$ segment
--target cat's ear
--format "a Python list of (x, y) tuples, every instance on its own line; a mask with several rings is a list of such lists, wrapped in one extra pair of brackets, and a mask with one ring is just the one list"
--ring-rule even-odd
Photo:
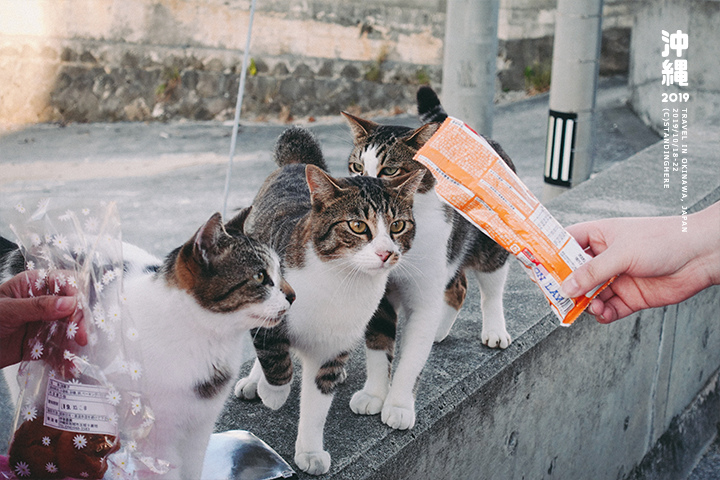
[(441, 125), (440, 123), (428, 123), (416, 129), (406, 136), (400, 139), (401, 141), (415, 150), (418, 150), (434, 135)]
[(321, 169), (313, 165), (307, 165), (305, 170), (306, 172), (306, 179), (311, 195), (311, 202), (314, 206), (321, 202), (321, 203), (329, 200), (337, 196), (343, 189), (335, 183), (334, 179)]
[(240, 210), (238, 214), (225, 224), (225, 228), (228, 233), (235, 233), (244, 234), (245, 223), (252, 209), (252, 206)]
[(389, 183), (391, 188), (395, 189), (399, 197), (406, 198), (414, 195), (421, 184), (427, 172), (424, 168), (392, 179)]
[(355, 116), (343, 111), (342, 114), (347, 121), (351, 129), (355, 142), (366, 137), (380, 125), (372, 121), (363, 119)]
[(224, 230), (221, 213), (215, 213), (196, 233), (193, 239), (193, 255), (198, 262), (208, 264), (213, 257), (218, 254), (218, 241), (222, 236), (227, 234)]

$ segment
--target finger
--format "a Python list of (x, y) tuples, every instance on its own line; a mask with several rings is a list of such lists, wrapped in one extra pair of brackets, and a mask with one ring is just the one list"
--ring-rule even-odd
[(87, 331), (85, 327), (85, 321), (83, 311), (79, 309), (77, 309), (70, 320), (76, 322), (78, 326), (78, 330), (75, 337), (75, 341), (78, 345), (83, 346), (87, 345), (88, 341)]
[(574, 238), (578, 243), (584, 249), (588, 247), (590, 242), (590, 235), (589, 222), (572, 225), (565, 228)]
[(591, 315), (595, 316), (597, 322), (602, 323), (608, 323), (606, 318), (602, 315), (605, 309), (604, 301), (597, 297), (592, 300), (588, 307), (588, 311)]
[(614, 282), (610, 284), (604, 289), (599, 292), (596, 298), (598, 298), (604, 302), (605, 302), (611, 297), (615, 295), (614, 289), (613, 291)]
[(621, 318), (612, 304), (612, 302), (604, 302), (598, 298), (593, 300), (588, 308), (589, 313), (595, 316), (597, 322), (603, 324), (609, 324)]
[(629, 306), (619, 296), (614, 296), (605, 303), (605, 310), (602, 315), (608, 318), (608, 323), (622, 319), (636, 312), (638, 310)]
[(614, 252), (611, 247), (581, 266), (566, 277), (561, 286), (562, 291), (568, 296), (574, 298), (583, 295), (617, 275), (623, 272), (626, 268), (621, 258), (614, 254)]
[(594, 310), (596, 312), (595, 317), (597, 322), (603, 324), (609, 324), (619, 319), (616, 311), (609, 305), (606, 303), (601, 306), (596, 307)]
[(19, 323), (26, 323), (38, 321), (53, 321), (68, 317), (73, 314), (77, 306), (77, 299), (74, 297), (41, 296), (32, 298), (6, 300), (9, 305), (8, 317)]
[(599, 323), (608, 324), (624, 318), (636, 312), (636, 310), (626, 305), (619, 297), (615, 296), (606, 302), (593, 304), (589, 309), (591, 313), (594, 315)]
[(61, 270), (52, 270), (48, 272), (47, 277), (43, 280), (50, 294), (63, 295), (63, 296), (76, 295), (79, 291), (77, 287), (72, 284), (69, 280), (72, 276), (73, 272)]

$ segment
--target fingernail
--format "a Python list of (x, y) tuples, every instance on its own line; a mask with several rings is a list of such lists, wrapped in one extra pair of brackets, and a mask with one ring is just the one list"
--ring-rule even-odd
[(593, 301), (588, 308), (588, 310), (592, 315), (596, 317), (596, 320), (600, 323), (607, 323), (606, 319), (605, 318), (602, 314), (602, 309), (598, 308), (597, 303), (596, 305)]
[(70, 311), (74, 309), (76, 304), (76, 299), (73, 297), (59, 297), (56, 302), (56, 309), (59, 311)]
[(569, 275), (561, 285), (560, 289), (563, 295), (567, 298), (573, 298), (579, 295), (579, 286), (577, 282), (572, 275)]

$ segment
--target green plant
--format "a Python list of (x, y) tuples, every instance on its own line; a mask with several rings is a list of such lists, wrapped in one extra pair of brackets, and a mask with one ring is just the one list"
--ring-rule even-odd
[(429, 85), (430, 83), (430, 77), (426, 70), (423, 67), (416, 72), (416, 80), (419, 85)]
[(378, 82), (382, 81), (382, 66), (387, 60), (389, 56), (390, 50), (389, 46), (387, 44), (383, 44), (374, 62), (370, 66), (364, 77), (367, 81)]
[(254, 58), (251, 57), (249, 61), (248, 72), (247, 72), (250, 76), (254, 76), (258, 73), (258, 69), (256, 64)]
[(161, 76), (162, 83), (158, 85), (155, 91), (156, 96), (161, 100), (164, 101), (168, 100), (174, 93), (181, 84), (181, 78), (180, 73), (177, 67), (165, 67)]
[(551, 79), (551, 68), (545, 64), (534, 63), (533, 65), (529, 65), (525, 67), (524, 72), (526, 91), (530, 94), (537, 94), (549, 90)]
[(382, 78), (382, 74), (381, 65), (377, 64), (378, 63), (373, 63), (369, 68), (364, 77), (366, 81), (376, 82), (380, 82)]

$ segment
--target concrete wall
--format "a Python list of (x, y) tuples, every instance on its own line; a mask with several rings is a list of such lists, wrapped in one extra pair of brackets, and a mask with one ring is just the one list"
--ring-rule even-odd
[[(634, 109), (645, 121), (659, 132), (663, 131), (663, 108), (689, 108), (689, 120), (693, 124), (720, 111), (720, 57), (717, 53), (720, 43), (717, 26), (720, 22), (720, 0), (646, 0), (638, 3), (637, 13), (633, 29), (633, 40), (631, 50), (631, 66), (629, 80), (632, 89), (631, 102)], [(678, 29), (689, 35), (688, 49), (682, 57), (688, 61), (688, 87), (675, 86), (662, 85), (662, 62), (667, 59), (660, 56), (664, 45), (661, 39), (661, 30), (674, 34)], [(662, 94), (674, 94), (689, 93), (691, 101), (687, 102), (663, 102)], [(673, 61), (677, 58), (675, 52), (666, 58)]]
[[(0, 124), (53, 121), (106, 121), (184, 118), (203, 120), (232, 118), (249, 14), (250, 0), (0, 0)], [(270, 119), (338, 113), (341, 109), (390, 112), (412, 108), (418, 83), (440, 85), (445, 15), (445, 0), (370, 0), (360, 3), (349, 0), (259, 0), (251, 49), (254, 62), (243, 107), (247, 115)], [(498, 91), (525, 89), (527, 75), (542, 79), (549, 70), (554, 24), (554, 0), (504, 0), (499, 18)], [(607, 0), (605, 10), (606, 41), (603, 68), (608, 73), (626, 72), (632, 2), (628, 0)]]

